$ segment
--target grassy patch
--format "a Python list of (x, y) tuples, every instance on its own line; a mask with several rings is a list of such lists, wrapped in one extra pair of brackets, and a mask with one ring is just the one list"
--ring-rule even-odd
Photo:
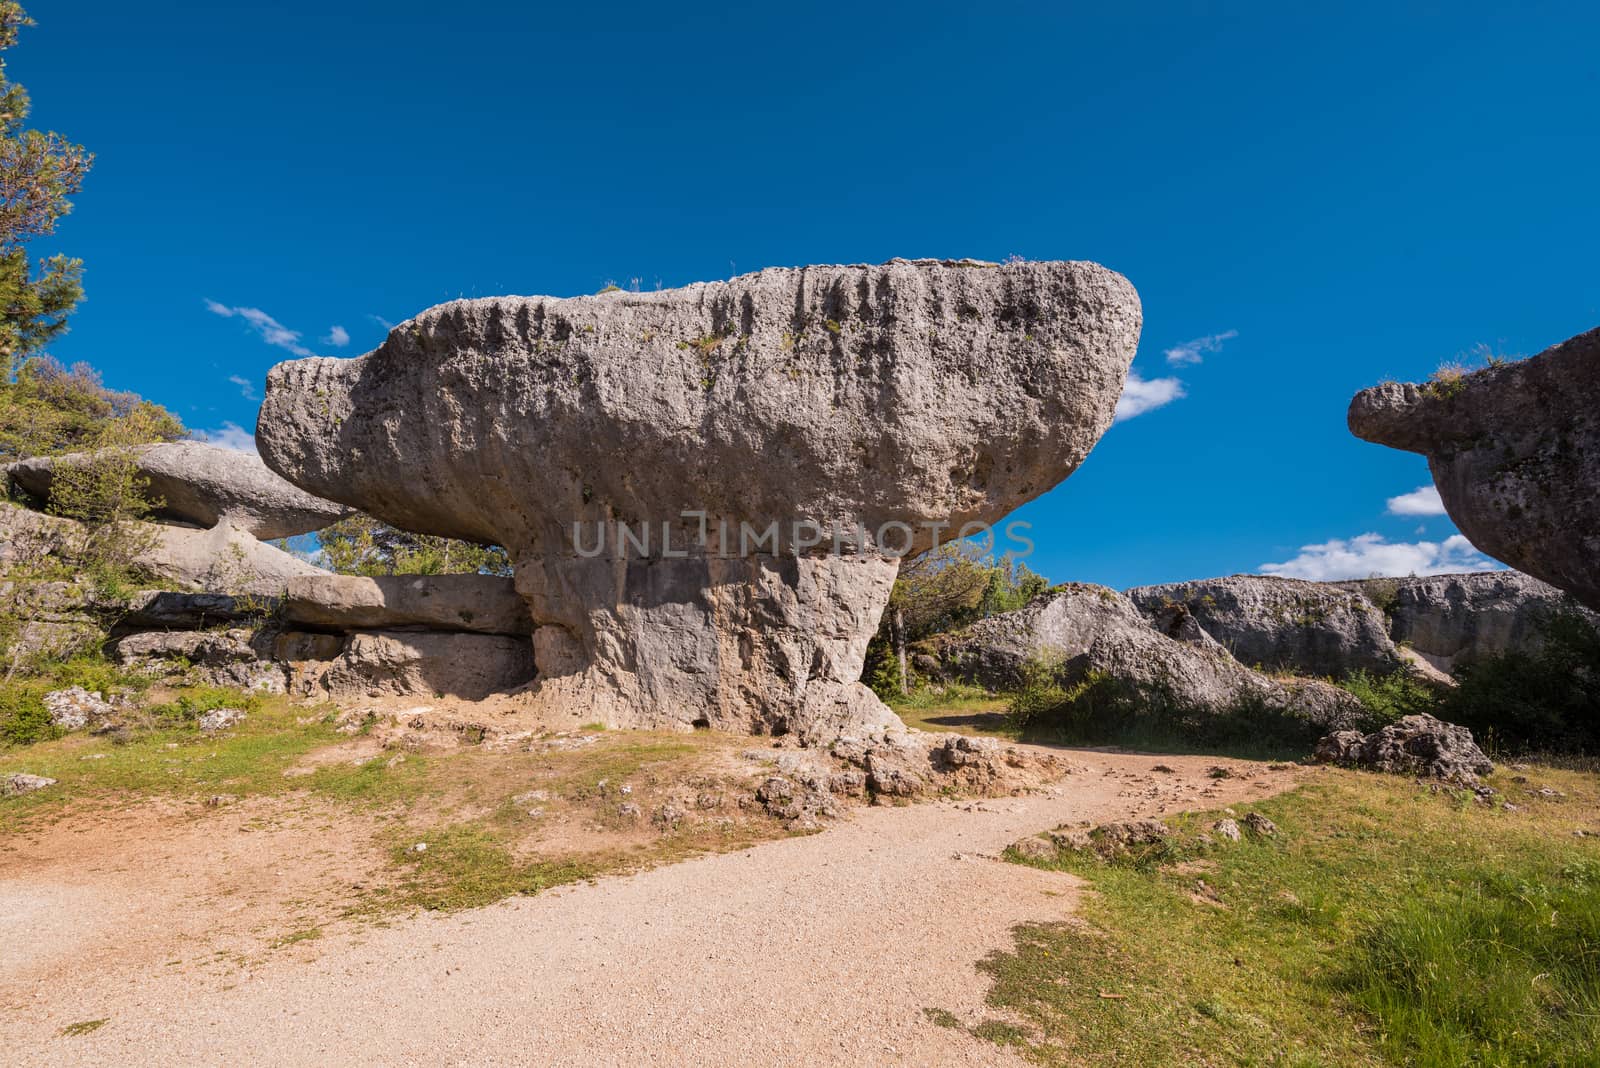
[[(1005, 1026), (1025, 1025), (1029, 1055), (1046, 1064), (1404, 1064), (1416, 1066), (1592, 1064), (1600, 1027), (1600, 843), (1572, 832), (1594, 825), (1600, 785), (1594, 776), (1543, 769), (1516, 778), (1502, 771), (1495, 783), (1520, 810), (1490, 808), (1398, 778), (1328, 770), (1311, 785), (1254, 806), (1278, 824), (1278, 836), (1205, 844), (1198, 837), (1220, 813), (1179, 816), (1174, 843), (1115, 863), (1070, 853), (1039, 866), (1060, 868), (1090, 880), (1080, 922), (1018, 927), (1013, 948), (993, 955), (979, 965), (993, 980), (988, 1003), (1005, 1012)], [(1560, 799), (1538, 794), (1540, 785), (1562, 791)], [(1221, 904), (1197, 892), (1202, 879)]]
[(996, 735), (1015, 739), (1019, 733), (1007, 715), (1008, 697), (990, 693), (982, 688), (953, 683), (937, 687), (929, 686), (919, 687), (907, 695), (891, 695), (887, 703), (908, 727), (935, 732), (950, 731), (961, 733)]

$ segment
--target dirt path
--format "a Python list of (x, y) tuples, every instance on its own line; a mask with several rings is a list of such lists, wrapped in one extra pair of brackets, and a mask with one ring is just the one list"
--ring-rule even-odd
[[(954, 1065), (1022, 1063), (1006, 1051), (928, 1022), (923, 1009), (937, 1006), (967, 1020), (980, 1014), (986, 983), (973, 963), (1010, 942), (1009, 929), (1018, 923), (1063, 918), (1076, 897), (1072, 878), (997, 862), (993, 856), (1017, 837), (1065, 822), (1146, 815), (1261, 797), (1292, 784), (1295, 773), (1228, 761), (1253, 775), (1214, 781), (1204, 774), (1214, 759), (1078, 753), (1080, 768), (1045, 795), (866, 809), (824, 832), (448, 916), (423, 915), (298, 946), (231, 980), (186, 968), (125, 974), (103, 960), (30, 991), (12, 989), (0, 1011), (0, 1042), (13, 1064), (447, 1064), (456, 1065), (767, 1064)], [(92, 887), (57, 890), (0, 878), (0, 976), (29, 965), (17, 953), (44, 953), (62, 915), (94, 910)], [(99, 1018), (109, 1021), (90, 1034), (63, 1036), (66, 1025)], [(43, 925), (27, 940), (6, 937), (14, 922)]]

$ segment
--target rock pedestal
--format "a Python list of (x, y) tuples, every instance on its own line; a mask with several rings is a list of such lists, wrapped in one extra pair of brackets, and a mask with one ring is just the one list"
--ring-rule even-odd
[(888, 711), (857, 685), (863, 653), (891, 589), (897, 552), (922, 550), (968, 523), (992, 522), (1066, 478), (1109, 425), (1141, 327), (1137, 296), (1125, 279), (1095, 264), (893, 261), (885, 265), (778, 269), (678, 290), (571, 298), (498, 298), (446, 303), (398, 326), (377, 350), (354, 360), (315, 358), (285, 362), (271, 371), (256, 437), (267, 465), (306, 491), (354, 506), (405, 529), (504, 545), (534, 621), (541, 698), (576, 703), (612, 725), (689, 727), (693, 723), (814, 738), (890, 723)]

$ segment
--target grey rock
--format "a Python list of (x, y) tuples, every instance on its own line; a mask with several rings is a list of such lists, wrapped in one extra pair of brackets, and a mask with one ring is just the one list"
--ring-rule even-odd
[(455, 633), (381, 631), (350, 634), (341, 651), (320, 676), (320, 687), (333, 696), (438, 694), (477, 701), (493, 693), (510, 691), (529, 683), (534, 675), (532, 651), (528, 640), (505, 636)]
[(1493, 772), (1493, 764), (1477, 746), (1468, 728), (1442, 722), (1430, 715), (1411, 715), (1366, 736), (1356, 731), (1339, 731), (1322, 738), (1315, 747), (1313, 758), (1319, 762), (1343, 764), (1383, 772), (1433, 778), (1465, 785), (1477, 785), (1478, 777)]
[(26, 794), (54, 785), (59, 781), (53, 778), (18, 772), (0, 777), (0, 796), (8, 797)]
[[(258, 456), (191, 441), (135, 446), (126, 451), (135, 458), (139, 475), (148, 481), (145, 497), (162, 503), (154, 514), (208, 528), (224, 522), (259, 539), (286, 537), (319, 530), (352, 513), (353, 509), (309, 495), (267, 469)], [(60, 466), (94, 461), (95, 453), (76, 453), (53, 457), (33, 457), (11, 464), (6, 470), (11, 482), (29, 495), (48, 502), (55, 472)]]
[[(319, 358), (285, 362), (272, 370), (256, 436), (266, 464), (308, 491), (353, 505), (405, 529), (506, 545), (535, 624), (540, 698), (616, 725), (712, 727), (815, 739), (893, 726), (891, 713), (858, 684), (862, 656), (888, 595), (896, 564), (873, 551), (907, 539), (890, 521), (914, 526), (913, 548), (929, 544), (933, 524), (996, 520), (1068, 477), (1109, 425), (1137, 340), (1142, 315), (1133, 288), (1119, 275), (1089, 263), (989, 264), (893, 261), (881, 266), (784, 268), (668, 292), (458, 301), (429, 310), (396, 328), (378, 349), (355, 360)], [(865, 555), (824, 558), (805, 544), (814, 528), (870, 531)], [(598, 523), (651, 531), (651, 551), (636, 553), (612, 533), (595, 559), (578, 555), (573, 525), (593, 544)], [(746, 522), (757, 533), (776, 522), (779, 556), (728, 559)], [(663, 523), (670, 534), (673, 559), (661, 550)]]
[(1359, 580), (1343, 584), (1359, 591), (1387, 612), (1392, 639), (1410, 646), (1438, 669), (1448, 672), (1473, 660), (1512, 652), (1533, 653), (1542, 646), (1544, 629), (1549, 619), (1560, 613), (1573, 613), (1600, 630), (1600, 615), (1579, 605), (1571, 596), (1539, 580), (1514, 570), (1405, 578)]
[[(145, 579), (216, 592), (273, 596), (281, 594), (291, 576), (326, 574), (321, 568), (260, 541), (225, 521), (208, 530), (140, 522), (135, 527), (147, 543), (132, 560), (136, 570), (144, 573)], [(13, 567), (53, 557), (69, 561), (77, 558), (87, 535), (82, 524), (8, 503), (0, 503), (0, 564)]]
[(200, 730), (208, 734), (212, 734), (231, 729), (247, 718), (247, 714), (242, 710), (224, 707), (210, 710), (202, 714), (197, 721), (197, 725)]
[(1223, 578), (1141, 587), (1127, 591), (1127, 596), (1171, 637), (1181, 637), (1172, 629), (1188, 620), (1246, 664), (1308, 676), (1341, 678), (1359, 670), (1387, 674), (1401, 669), (1402, 661), (1388, 632), (1388, 620), (1363, 595), (1329, 584), (1277, 577), (1237, 575)]
[(1252, 834), (1262, 837), (1274, 837), (1278, 832), (1278, 828), (1274, 822), (1259, 812), (1250, 812), (1243, 818), (1243, 824)]
[(1220, 837), (1228, 841), (1237, 842), (1241, 840), (1241, 832), (1239, 824), (1232, 818), (1223, 818), (1214, 822), (1211, 829)]
[(1029, 661), (1049, 665), (1068, 686), (1096, 672), (1114, 681), (1129, 696), (1150, 706), (1218, 716), (1250, 705), (1275, 710), (1318, 727), (1339, 727), (1359, 723), (1365, 714), (1358, 700), (1340, 688), (1311, 679), (1273, 679), (1245, 667), (1218, 646), (1178, 642), (1155, 630), (1127, 597), (1104, 587), (1071, 583), (1054, 588), (1024, 608), (987, 619), (931, 642), (949, 674), (995, 689), (1011, 689), (1022, 682)]
[(1056, 856), (1058, 851), (1052, 843), (1039, 836), (1030, 836), (1019, 840), (1011, 845), (1010, 849), (1019, 857), (1026, 860), (1043, 861), (1053, 860)]
[(184, 678), (191, 681), (264, 693), (285, 693), (287, 685), (284, 669), (271, 659), (271, 633), (243, 628), (224, 630), (196, 631), (151, 631), (128, 634), (112, 641), (108, 649), (121, 666), (153, 676)]
[(279, 600), (274, 597), (233, 595), (220, 593), (145, 590), (135, 592), (114, 611), (116, 628), (125, 629), (146, 629), (199, 630), (256, 621), (272, 616), (278, 611)]
[(116, 709), (103, 699), (100, 692), (90, 692), (79, 686), (46, 693), (42, 700), (53, 726), (69, 731), (84, 730), (101, 721), (114, 717)]
[(1414, 384), (1388, 383), (1363, 391), (1352, 400), (1348, 415), (1349, 430), (1362, 439), (1425, 455), (1447, 512), (1469, 541), (1480, 550), (1573, 595), (1591, 609), (1600, 610), (1600, 432), (1600, 328), (1574, 337), (1526, 360), (1486, 368), (1456, 380)]
[(351, 630), (417, 629), (531, 636), (534, 627), (526, 602), (518, 595), (510, 578), (479, 574), (405, 575), (367, 577), (326, 574), (293, 578), (288, 583), (283, 606), (283, 620), (293, 625)]
[(1120, 854), (1134, 848), (1161, 844), (1173, 835), (1171, 831), (1161, 820), (1145, 818), (1110, 822), (1098, 826), (1090, 832), (1090, 839), (1098, 850), (1109, 855)]

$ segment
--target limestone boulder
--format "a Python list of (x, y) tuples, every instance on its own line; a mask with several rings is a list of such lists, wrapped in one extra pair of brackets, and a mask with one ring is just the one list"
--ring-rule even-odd
[(1358, 671), (1386, 674), (1402, 669), (1402, 661), (1390, 635), (1387, 617), (1362, 594), (1330, 584), (1278, 577), (1237, 575), (1229, 577), (1143, 587), (1127, 590), (1127, 595), (1149, 619), (1171, 628), (1173, 620), (1189, 621), (1244, 663), (1300, 675), (1341, 678)]
[(1429, 715), (1408, 715), (1375, 732), (1364, 735), (1357, 731), (1338, 731), (1323, 738), (1317, 743), (1313, 756), (1319, 762), (1345, 764), (1382, 772), (1429, 777), (1470, 785), (1477, 784), (1478, 777), (1493, 772), (1493, 764), (1477, 745), (1467, 728), (1443, 722)]
[(352, 630), (415, 629), (531, 636), (534, 626), (526, 603), (517, 593), (511, 578), (474, 574), (438, 575), (405, 575), (370, 577), (327, 574), (295, 577), (288, 582), (283, 605), (284, 621), (302, 627)]
[(1547, 621), (1559, 614), (1576, 614), (1600, 630), (1600, 613), (1589, 611), (1564, 592), (1519, 571), (1499, 571), (1390, 579), (1357, 580), (1344, 585), (1361, 593), (1386, 613), (1393, 641), (1407, 645), (1437, 669), (1447, 672), (1473, 660), (1514, 652), (1534, 652), (1542, 646)]
[[(160, 503), (154, 515), (209, 528), (226, 521), (236, 529), (263, 540), (314, 532), (350, 514), (353, 509), (311, 496), (269, 470), (257, 456), (192, 440), (131, 447), (125, 451), (134, 457), (139, 476), (148, 481), (147, 498)], [(61, 466), (95, 462), (95, 453), (76, 453), (53, 457), (33, 457), (11, 464), (6, 470), (11, 483), (29, 495), (45, 502), (50, 498), (55, 473)]]
[(1567, 340), (1528, 359), (1420, 384), (1387, 383), (1361, 392), (1352, 401), (1347, 419), (1352, 433), (1366, 440), (1425, 455), (1449, 516), (1474, 547), (1570, 594), (1592, 609), (1600, 610), (1600, 381), (1600, 328)]
[(1365, 717), (1358, 699), (1337, 687), (1309, 679), (1278, 679), (1250, 670), (1217, 644), (1178, 641), (1155, 629), (1130, 599), (1112, 589), (1088, 584), (1070, 583), (1055, 587), (1023, 608), (993, 616), (925, 644), (941, 661), (947, 675), (998, 690), (1014, 689), (1024, 682), (1032, 664), (1047, 667), (1069, 685), (1093, 675), (1106, 678), (1150, 707), (1201, 715), (1223, 715), (1248, 707), (1264, 707), (1316, 726), (1349, 726)]
[(877, 625), (902, 550), (918, 550), (967, 522), (994, 521), (1068, 477), (1109, 425), (1141, 328), (1139, 301), (1128, 281), (1096, 264), (892, 261), (886, 265), (785, 268), (663, 292), (456, 301), (399, 325), (377, 350), (354, 360), (315, 358), (282, 363), (271, 372), (256, 435), (266, 465), (310, 493), (352, 505), (408, 530), (505, 545), (534, 623), (541, 697), (579, 703), (612, 725), (717, 727), (825, 739), (840, 730), (890, 726), (892, 715), (858, 683), (864, 646)]

